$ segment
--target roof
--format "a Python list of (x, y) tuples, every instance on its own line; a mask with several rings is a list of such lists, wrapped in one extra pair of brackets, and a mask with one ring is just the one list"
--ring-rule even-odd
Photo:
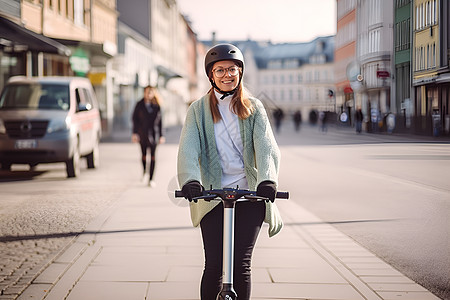
[(79, 81), (77, 82), (84, 81), (82, 82), (90, 81), (86, 78), (82, 77), (77, 77), (55, 76), (29, 77), (25, 76), (14, 76), (9, 78), (8, 83), (31, 83), (29, 82), (38, 83), (49, 83), (70, 84), (68, 83)]

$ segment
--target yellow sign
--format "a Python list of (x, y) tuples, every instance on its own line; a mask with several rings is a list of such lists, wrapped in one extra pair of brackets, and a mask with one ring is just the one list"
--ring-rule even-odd
[(88, 77), (93, 85), (103, 85), (103, 84), (106, 79), (106, 73), (90, 73), (89, 72)]

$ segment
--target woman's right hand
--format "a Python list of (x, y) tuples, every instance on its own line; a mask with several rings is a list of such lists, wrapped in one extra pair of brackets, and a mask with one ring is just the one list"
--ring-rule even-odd
[(200, 182), (193, 180), (195, 181), (191, 181), (183, 185), (182, 190), (184, 197), (190, 201), (192, 201), (193, 198), (197, 197), (202, 196), (202, 193), (204, 190), (203, 186), (200, 183)]
[(140, 140), (139, 135), (135, 133), (132, 134), (132, 139), (131, 139), (133, 143), (138, 143)]

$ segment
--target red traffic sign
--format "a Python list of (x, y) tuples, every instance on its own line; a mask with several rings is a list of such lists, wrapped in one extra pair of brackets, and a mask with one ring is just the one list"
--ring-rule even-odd
[(391, 74), (387, 71), (383, 70), (378, 70), (377, 73), (376, 72), (378, 78), (388, 78), (390, 75)]

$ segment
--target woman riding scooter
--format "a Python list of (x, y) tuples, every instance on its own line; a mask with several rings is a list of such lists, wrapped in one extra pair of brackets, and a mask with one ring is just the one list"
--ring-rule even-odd
[[(266, 112), (260, 100), (253, 98), (243, 86), (244, 62), (242, 53), (236, 46), (229, 44), (218, 44), (208, 51), (205, 58), (205, 70), (212, 86), (207, 94), (191, 104), (188, 110), (185, 123), (181, 134), (178, 155), (178, 178), (184, 196), (190, 200), (201, 195), (204, 187), (211, 188), (237, 187), (244, 189), (256, 190), (257, 195), (272, 200), (268, 202), (263, 201), (255, 203), (243, 202), (236, 203), (235, 214), (234, 286), (239, 300), (250, 299), (251, 285), (251, 262), (253, 249), (263, 222), (269, 223), (269, 236), (274, 236), (282, 229), (282, 221), (274, 200), (276, 196), (280, 155)], [(204, 248), (205, 262), (200, 291), (202, 300), (215, 299), (221, 288), (222, 272), (222, 257), (223, 205), (221, 201), (200, 201), (190, 204), (191, 218), (194, 226), (200, 225)]]

